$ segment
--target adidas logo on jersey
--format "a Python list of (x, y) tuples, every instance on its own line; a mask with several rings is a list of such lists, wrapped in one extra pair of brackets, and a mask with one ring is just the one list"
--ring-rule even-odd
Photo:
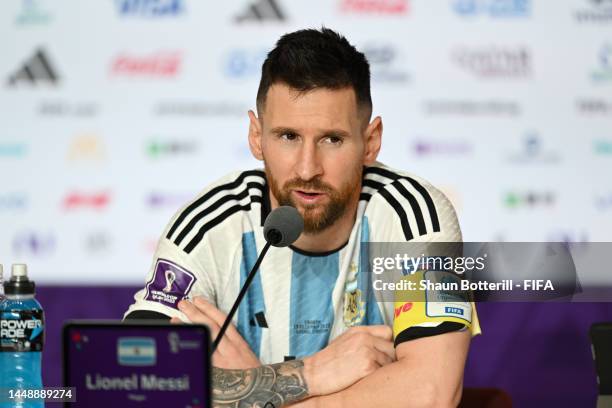
[(283, 13), (275, 0), (259, 0), (250, 4), (245, 11), (235, 17), (235, 21), (239, 23), (256, 21), (260, 22), (267, 21), (282, 21), (286, 20), (286, 16)]
[(46, 83), (55, 85), (60, 80), (46, 53), (42, 49), (38, 49), (33, 56), (28, 59), (17, 71), (8, 78), (8, 86), (14, 86), (23, 83), (34, 85), (41, 83)]
[(250, 320), (249, 322), (250, 326), (257, 326), (261, 328), (268, 328), (268, 324), (264, 313), (262, 312), (257, 312)]

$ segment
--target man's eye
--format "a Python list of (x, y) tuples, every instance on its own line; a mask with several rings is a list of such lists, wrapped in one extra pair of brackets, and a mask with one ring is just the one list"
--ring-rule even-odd
[(297, 135), (293, 133), (284, 133), (280, 135), (280, 138), (284, 140), (291, 141), (297, 139)]
[(325, 143), (334, 144), (341, 144), (343, 140), (342, 139), (342, 138), (335, 136), (329, 136), (324, 139)]

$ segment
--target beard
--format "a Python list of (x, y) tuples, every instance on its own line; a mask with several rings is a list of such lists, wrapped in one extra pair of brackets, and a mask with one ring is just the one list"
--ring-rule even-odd
[[(270, 185), (271, 192), (278, 202), (280, 206), (286, 205), (294, 207), (300, 212), (304, 220), (304, 233), (309, 234), (313, 234), (321, 232), (330, 227), (344, 215), (352, 202), (353, 196), (360, 193), (360, 182), (362, 175), (362, 171), (361, 167), (350, 172), (356, 176), (344, 184), (337, 190), (328, 184), (317, 178), (306, 181), (299, 178), (295, 178), (288, 181), (281, 187), (269, 170), (267, 165), (265, 165), (266, 175)], [(327, 203), (321, 204), (298, 204), (294, 199), (292, 195), (292, 190), (314, 190), (320, 193), (324, 193), (328, 198)]]

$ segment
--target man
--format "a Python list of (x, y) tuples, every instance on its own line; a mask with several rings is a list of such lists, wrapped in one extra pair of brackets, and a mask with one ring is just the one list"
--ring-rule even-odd
[(389, 169), (377, 162), (383, 127), (381, 117), (372, 118), (369, 65), (365, 57), (337, 33), (325, 28), (319, 30), (303, 30), (284, 35), (264, 61), (257, 99), (257, 116), (250, 110), (249, 145), (253, 154), (266, 168), (233, 174), (211, 185), (173, 217), (159, 243), (146, 288), (138, 292), (126, 318), (171, 317), (174, 322), (186, 321), (206, 323), (214, 337), (265, 241), (262, 226), (269, 211), (281, 205), (295, 206), (304, 218), (305, 231), (290, 248), (274, 248), (268, 253), (239, 309), (237, 318), (213, 357), (215, 370), (213, 385), (216, 404), (222, 406), (263, 406), (270, 401), (274, 406), (302, 400), (303, 406), (455, 406), (460, 399), (464, 366), (471, 335), (479, 331), (477, 318), (468, 301), (464, 319), (450, 313), (429, 317), (422, 306), (413, 308), (409, 302), (382, 302), (373, 291), (360, 248), (369, 242), (456, 242), (462, 239), (454, 210), (445, 196), (426, 182), (408, 174)]

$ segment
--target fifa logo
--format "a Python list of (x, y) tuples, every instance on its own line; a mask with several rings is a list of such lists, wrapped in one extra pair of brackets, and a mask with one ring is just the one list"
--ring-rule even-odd
[(176, 279), (176, 274), (170, 270), (166, 270), (165, 274), (166, 286), (161, 290), (166, 293), (170, 292), (173, 284)]

